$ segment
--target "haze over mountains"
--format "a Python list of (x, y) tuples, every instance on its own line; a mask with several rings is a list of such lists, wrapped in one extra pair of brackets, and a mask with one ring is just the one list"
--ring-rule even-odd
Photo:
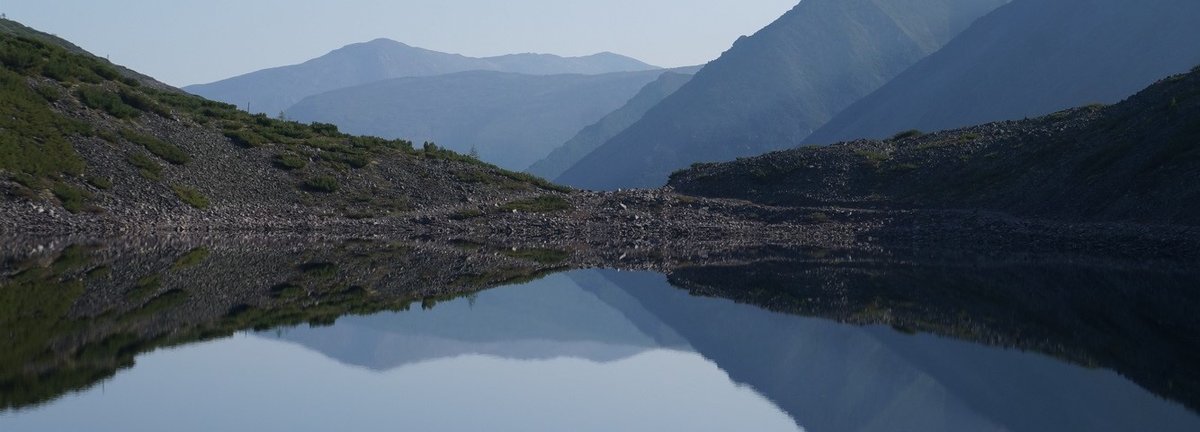
[(663, 74), (663, 70), (592, 75), (566, 74), (541, 76), (491, 71), (474, 71), (428, 77), (398, 78), (328, 92), (306, 98), (286, 111), (287, 117), (306, 122), (317, 121), (336, 124), (343, 130), (359, 134), (435, 142), (441, 146), (463, 153), (476, 149), (481, 159), (508, 169), (523, 170), (561, 145), (582, 129), (622, 106), (637, 92)]
[(649, 187), (662, 185), (670, 172), (698, 161), (722, 161), (795, 145), (838, 112), (874, 90), (922, 58), (934, 52), (978, 18), (1008, 1), (1002, 0), (805, 0), (778, 20), (752, 36), (738, 40), (730, 50), (696, 74), (695, 78), (646, 114), (642, 119), (582, 160), (557, 179), (573, 186), (592, 188)]
[(542, 54), (517, 54), (483, 58), (476, 58), (418, 48), (388, 39), (377, 39), (369, 42), (349, 45), (303, 63), (258, 71), (212, 83), (187, 86), (184, 90), (214, 100), (235, 104), (254, 113), (278, 114), (305, 97), (328, 91), (392, 78), (430, 76), (476, 70), (484, 70), (539, 75), (574, 73), (587, 74), (651, 70), (658, 68), (630, 58), (610, 53), (601, 53), (584, 57), (564, 57)]
[(855, 103), (806, 140), (810, 144), (825, 144), (860, 138), (883, 138), (905, 129), (932, 131), (995, 121), (1037, 116), (1088, 103), (1114, 103), (1168, 75), (1185, 71), (1200, 62), (1200, 24), (1200, 2), (1189, 0), (1159, 0), (1139, 2), (1116, 0), (1017, 0), (982, 19), (941, 50), (920, 62), (874, 93)]
[(555, 178), (574, 165), (581, 159), (642, 118), (646, 112), (686, 84), (701, 67), (677, 69), (662, 75), (655, 81), (645, 86), (623, 106), (605, 117), (598, 122), (585, 128), (572, 138), (545, 158), (532, 165), (527, 171), (544, 178)]

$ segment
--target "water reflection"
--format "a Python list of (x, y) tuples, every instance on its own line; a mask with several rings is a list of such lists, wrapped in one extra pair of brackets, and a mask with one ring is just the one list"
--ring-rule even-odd
[(380, 428), (399, 425), (420, 430), (807, 430), (813, 431), (972, 430), (1200, 430), (1200, 417), (1181, 403), (1194, 404), (1196, 318), (1187, 312), (1197, 301), (1196, 275), (1185, 272), (1046, 263), (979, 266), (839, 259), (786, 252), (772, 258), (728, 264), (674, 264), (668, 274), (585, 269), (541, 277), (564, 263), (517, 259), (501, 252), (481, 253), (481, 246), (352, 242), (299, 247), (172, 243), (113, 253), (102, 247), (76, 247), (6, 264), (2, 297), (7, 338), (0, 382), (0, 430), (312, 430)]

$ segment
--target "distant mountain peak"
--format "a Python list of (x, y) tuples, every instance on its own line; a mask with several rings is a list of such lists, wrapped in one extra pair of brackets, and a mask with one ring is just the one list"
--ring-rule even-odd
[(377, 38), (369, 41), (350, 44), (300, 64), (266, 69), (212, 83), (187, 86), (185, 90), (204, 97), (241, 106), (248, 106), (256, 112), (274, 114), (285, 110), (306, 97), (326, 92), (394, 78), (424, 77), (479, 70), (539, 75), (573, 74), (594, 75), (610, 73), (655, 70), (660, 68), (620, 54), (606, 53), (584, 57), (566, 57), (550, 54), (525, 53), (479, 58), (441, 52), (413, 46), (387, 38)]

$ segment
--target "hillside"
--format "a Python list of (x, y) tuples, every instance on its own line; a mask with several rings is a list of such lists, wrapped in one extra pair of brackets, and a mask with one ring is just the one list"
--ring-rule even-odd
[(69, 53), (82, 55), (104, 64), (114, 69), (123, 77), (137, 81), (142, 85), (160, 90), (179, 92), (179, 90), (158, 81), (150, 77), (124, 67), (120, 65), (113, 64), (106, 59), (102, 59), (93, 55), (80, 47), (62, 38), (30, 28), (16, 21), (0, 18), (0, 34), (37, 40), (62, 49)]
[(644, 116), (647, 111), (680, 88), (690, 80), (698, 68), (682, 68), (663, 74), (656, 80), (646, 85), (624, 105), (593, 124), (584, 128), (567, 142), (553, 151), (548, 156), (528, 167), (527, 172), (549, 179), (556, 178), (584, 157)]
[(807, 144), (823, 144), (860, 138), (882, 138), (907, 129), (940, 130), (994, 121), (1024, 119), (1091, 103), (1113, 103), (1167, 75), (1179, 73), (1200, 62), (1200, 25), (1200, 2), (1188, 0), (1156, 0), (1142, 3), (1117, 0), (1017, 0), (980, 20), (941, 50), (908, 70), (871, 95), (851, 106), (806, 140)]
[(1117, 105), (1079, 108), (1029, 120), (1002, 122), (924, 135), (914, 132), (881, 141), (862, 140), (823, 147), (794, 149), (723, 164), (700, 164), (672, 175), (670, 185), (680, 192), (702, 196), (741, 198), (767, 204), (791, 206), (843, 205), (852, 207), (986, 209), (1023, 216), (1075, 221), (1123, 221), (1200, 226), (1200, 66), (1186, 74), (1171, 76)]
[(922, 58), (934, 52), (980, 17), (1008, 0), (805, 0), (778, 20), (752, 36), (738, 40), (731, 49), (696, 74), (695, 78), (651, 110), (639, 121), (579, 162), (558, 179), (563, 182), (588, 188), (661, 187), (670, 172), (698, 161), (721, 161), (794, 146), (844, 108), (879, 87)]
[(317, 121), (335, 124), (345, 131), (389, 138), (407, 138), (418, 142), (431, 141), (464, 154), (475, 148), (482, 159), (508, 169), (522, 170), (546, 156), (582, 129), (622, 106), (641, 89), (664, 73), (660, 70), (593, 75), (573, 74), (549, 75), (533, 75), (486, 71), (475, 71), (429, 77), (398, 78), (337, 90), (306, 98), (285, 112), (287, 117), (306, 122)]
[(256, 113), (264, 113), (273, 116), (309, 96), (333, 90), (394, 78), (430, 76), (476, 70), (483, 70), (540, 75), (575, 73), (588, 74), (651, 70), (655, 67), (630, 58), (610, 53), (568, 58), (542, 54), (517, 54), (485, 58), (476, 58), (413, 47), (387, 39), (378, 39), (368, 42), (349, 45), (300, 64), (262, 70), (211, 83), (186, 86), (184, 90), (210, 99), (233, 104)]
[(562, 190), (529, 176), (500, 169), (432, 145), (414, 149), (410, 141), (346, 135), (329, 124), (303, 124), (248, 114), (229, 105), (171, 91), (157, 90), (123, 75), (107, 62), (36, 39), (0, 34), (0, 169), (0, 230), (27, 231), (50, 223), (56, 230), (98, 229), (114, 225), (179, 228), (191, 224), (222, 224), (233, 226), (319, 225), (325, 220), (365, 220), (404, 211), (496, 199), (504, 200), (539, 191)]

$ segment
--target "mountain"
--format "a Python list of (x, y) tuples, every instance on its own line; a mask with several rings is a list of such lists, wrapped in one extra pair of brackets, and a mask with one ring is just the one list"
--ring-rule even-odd
[(556, 178), (584, 157), (643, 117), (646, 112), (687, 83), (699, 68), (685, 68), (662, 74), (657, 80), (646, 85), (624, 105), (603, 118), (598, 122), (585, 128), (564, 144), (528, 168), (527, 172), (549, 179)]
[(542, 54), (518, 54), (484, 58), (476, 58), (413, 47), (387, 39), (378, 39), (368, 42), (349, 45), (300, 64), (267, 69), (207, 84), (187, 86), (184, 90), (214, 100), (235, 104), (254, 113), (265, 113), (273, 116), (309, 96), (329, 91), (392, 78), (430, 76), (476, 70), (484, 70), (541, 75), (574, 73), (589, 74), (651, 70), (657, 68), (634, 59), (610, 53), (602, 53), (584, 57), (564, 57)]
[(564, 190), (530, 176), (501, 169), (431, 145), (415, 149), (410, 141), (346, 135), (329, 124), (303, 124), (246, 113), (233, 106), (170, 90), (163, 90), (123, 74), (108, 62), (46, 40), (0, 32), (0, 197), (0, 228), (24, 233), (42, 225), (68, 231), (109, 226), (151, 230), (166, 226), (247, 224), (279, 228), (289, 225), (315, 226), (369, 219), (412, 209), (517, 198), (523, 192)]
[(459, 152), (468, 152), (474, 147), (482, 159), (508, 169), (520, 170), (541, 159), (582, 129), (622, 106), (641, 89), (664, 73), (660, 70), (593, 75), (574, 74), (536, 75), (486, 71), (474, 71), (429, 77), (398, 78), (337, 90), (306, 98), (285, 112), (288, 117), (303, 121), (317, 121), (335, 124), (346, 131), (389, 138), (403, 137), (417, 141), (432, 141)]
[(670, 172), (698, 161), (721, 161), (794, 146), (843, 109), (879, 87), (922, 58), (934, 52), (977, 19), (1008, 1), (1000, 0), (806, 0), (753, 36), (739, 39), (730, 50), (696, 74), (695, 78), (654, 108), (639, 121), (566, 171), (558, 181), (587, 188), (650, 187), (662, 186)]
[(855, 103), (807, 139), (807, 144), (823, 144), (859, 138), (882, 138), (907, 129), (940, 130), (988, 122), (1040, 116), (1071, 107), (1092, 103), (1113, 103), (1167, 75), (1183, 72), (1200, 61), (1200, 25), (1200, 3), (1188, 0), (1158, 0), (1140, 3), (1116, 0), (1017, 0), (981, 19), (943, 49), (925, 59), (871, 95)]
[(863, 140), (824, 147), (794, 149), (723, 164), (702, 164), (673, 175), (670, 185), (682, 193), (714, 197), (740, 198), (762, 203), (789, 206), (843, 205), (854, 207), (961, 209), (987, 209), (1021, 216), (1076, 221), (1124, 221), (1200, 226), (1200, 66), (1186, 74), (1169, 77), (1116, 105), (1083, 107), (1029, 120), (1001, 122), (925, 135), (912, 132), (881, 141)]

